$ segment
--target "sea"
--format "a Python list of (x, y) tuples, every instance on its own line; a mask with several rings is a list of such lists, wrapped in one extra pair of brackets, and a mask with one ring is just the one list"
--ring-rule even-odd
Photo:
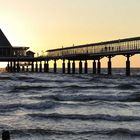
[(63, 74), (59, 71), (57, 74), (51, 73), (6, 73), (0, 73), (0, 135), (4, 129), (10, 131), (11, 140), (140, 140), (140, 69), (136, 68), (131, 69), (131, 76), (127, 77), (125, 75), (125, 69), (120, 68), (118, 69), (113, 69), (112, 76), (107, 76), (107, 69), (102, 69), (101, 75), (94, 75), (90, 72), (87, 74)]

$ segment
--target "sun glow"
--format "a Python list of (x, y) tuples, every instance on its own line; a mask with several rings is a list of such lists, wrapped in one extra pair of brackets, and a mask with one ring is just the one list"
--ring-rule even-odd
[[(17, 0), (1, 0), (0, 11), (0, 27), (4, 32), (7, 37), (13, 46), (25, 46), (29, 47), (32, 51), (40, 53), (47, 50), (64, 46), (64, 47), (68, 46), (91, 43), (108, 40), (130, 37), (139, 36), (140, 34), (139, 26), (140, 24), (140, 19), (138, 14), (140, 13), (140, 1), (134, 0), (135, 1), (129, 0), (125, 1), (119, 0), (85, 0), (70, 0), (41, 0), (23, 0), (25, 1)], [(138, 56), (134, 56), (132, 59), (133, 61), (132, 66), (139, 66)], [(118, 66), (120, 67), (124, 65), (124, 60), (121, 56), (119, 63), (114, 62), (114, 66)], [(101, 60), (103, 61), (103, 66), (106, 67), (105, 60)]]

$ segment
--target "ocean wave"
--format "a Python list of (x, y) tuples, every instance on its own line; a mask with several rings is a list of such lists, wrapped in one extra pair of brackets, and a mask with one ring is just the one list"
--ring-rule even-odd
[(54, 83), (52, 82), (58, 83), (56, 82), (61, 83), (66, 82), (62, 80), (46, 79), (40, 78), (35, 77), (37, 78), (32, 77), (28, 77), (24, 76), (26, 77), (18, 77), (18, 79), (16, 80), (28, 82), (39, 83), (47, 83), (51, 82)]
[(56, 101), (82, 101), (86, 102), (96, 100), (103, 100), (108, 99), (106, 100), (111, 100), (111, 98), (104, 96), (89, 95), (51, 95), (47, 97), (50, 99), (52, 99)]
[(121, 84), (115, 87), (118, 89), (125, 90), (130, 90), (133, 89), (131, 90), (137, 89), (137, 87), (131, 84)]
[(81, 90), (94, 89), (108, 89), (109, 87), (108, 86), (100, 85), (95, 85), (91, 86), (85, 85), (87, 86), (83, 85), (84, 86), (80, 85), (68, 85), (70, 86), (65, 86), (61, 88), (68, 89), (77, 89)]
[(54, 87), (49, 86), (51, 87), (48, 86), (38, 85), (23, 85), (19, 86), (15, 86), (11, 88), (13, 89), (8, 92), (14, 92), (23, 91), (34, 90), (39, 91), (48, 89), (52, 89)]
[(108, 129), (104, 130), (104, 129), (99, 130), (95, 129), (97, 130), (91, 130), (79, 131), (75, 131), (61, 130), (45, 129), (20, 129), (16, 130), (18, 129), (9, 130), (9, 131), (11, 135), (15, 135), (20, 137), (23, 136), (23, 137), (27, 135), (30, 136), (37, 135), (35, 136), (40, 135), (88, 135), (86, 134), (95, 135), (106, 135), (113, 136), (115, 135), (122, 136), (126, 135), (131, 136), (140, 136), (140, 132), (139, 130), (135, 131), (129, 129), (121, 128), (116, 128), (112, 129)]
[(36, 113), (32, 114), (28, 114), (26, 115), (34, 119), (51, 119), (55, 120), (62, 119), (79, 120), (86, 120), (90, 121), (89, 120), (93, 121), (98, 120), (115, 121), (140, 121), (140, 117), (138, 116), (114, 116), (106, 114), (100, 114), (90, 115), (74, 114), (60, 114), (56, 113), (48, 114), (39, 113)]
[(15, 103), (11, 104), (0, 104), (0, 110), (3, 110), (1, 109), (6, 110), (14, 109), (15, 107), (15, 109), (21, 106), (21, 104)]
[(44, 102), (35, 103), (29, 104), (25, 104), (23, 105), (22, 103), (21, 107), (27, 109), (36, 109), (34, 110), (40, 109), (38, 110), (50, 109), (54, 108), (56, 105), (56, 103), (52, 101), (46, 101)]
[(114, 102), (112, 101), (127, 102), (139, 102), (140, 100), (140, 94), (136, 93), (133, 93), (129, 95), (128, 94), (124, 95), (117, 95), (119, 96), (113, 95), (101, 95), (103, 96), (99, 95), (82, 95), (84, 94), (76, 95), (58, 95), (60, 94), (54, 95), (46, 95), (37, 97), (36, 95), (36, 97), (32, 97), (32, 98), (37, 99), (43, 100), (43, 99), (45, 100), (46, 99), (58, 101), (77, 101), (82, 102), (97, 101), (97, 100), (102, 101), (110, 101)]
[(4, 112), (14, 111), (22, 108), (27, 109), (37, 110), (37, 109), (41, 110), (44, 109), (42, 110), (47, 109), (51, 109), (55, 107), (56, 105), (56, 103), (52, 101), (47, 101), (43, 102), (34, 103), (26, 104), (19, 103), (13, 104), (6, 104), (0, 105), (0, 111), (1, 113)]
[(28, 91), (33, 90), (37, 91), (46, 90), (52, 89), (55, 90), (61, 89), (62, 90), (70, 90), (68, 91), (74, 90), (78, 90), (82, 91), (80, 90), (96, 89), (107, 89), (110, 87), (104, 86), (88, 86), (74, 85), (62, 85), (64, 86), (60, 85), (56, 86), (57, 85), (52, 86), (46, 85), (39, 85), (41, 84), (36, 85), (32, 84), (33, 85), (29, 84), (31, 85), (23, 85), (17, 86), (19, 85), (11, 87), (12, 89), (9, 91), (10, 93), (13, 92)]
[(128, 96), (126, 101), (131, 102), (140, 102), (140, 93), (138, 92), (134, 92), (136, 93), (133, 93)]
[(0, 77), (0, 80), (3, 80), (1, 81), (6, 80), (12, 80), (12, 77), (4, 76), (2, 77)]

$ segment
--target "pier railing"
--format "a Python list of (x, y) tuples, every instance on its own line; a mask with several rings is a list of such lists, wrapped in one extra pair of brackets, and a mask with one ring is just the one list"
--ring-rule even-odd
[(46, 51), (48, 52), (48, 57), (57, 57), (73, 55), (82, 55), (87, 54), (85, 55), (89, 54), (90, 55), (99, 54), (99, 55), (107, 53), (116, 53), (118, 54), (120, 52), (138, 51), (136, 50), (140, 51), (140, 37), (135, 37), (137, 38), (121, 39), (112, 41), (96, 43), (92, 44), (89, 44), (76, 46), (64, 48), (54, 49), (55, 50), (50, 50)]

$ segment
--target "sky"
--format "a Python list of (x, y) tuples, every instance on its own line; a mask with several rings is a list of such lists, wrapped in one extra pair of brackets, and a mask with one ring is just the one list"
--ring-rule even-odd
[[(0, 0), (0, 27), (6, 35), (13, 46), (28, 46), (31, 50), (40, 54), (44, 51), (51, 49), (58, 48), (63, 47), (61, 46), (67, 47), (75, 45), (91, 43), (110, 40), (114, 39), (118, 39), (130, 37), (140, 36), (140, 32), (139, 28), (140, 24), (140, 0)], [(122, 56), (118, 56), (113, 58), (113, 67), (121, 67), (125, 66), (126, 57)], [(131, 58), (131, 67), (140, 67), (140, 55), (136, 55)], [(102, 59), (102, 66), (106, 68), (107, 59)]]

